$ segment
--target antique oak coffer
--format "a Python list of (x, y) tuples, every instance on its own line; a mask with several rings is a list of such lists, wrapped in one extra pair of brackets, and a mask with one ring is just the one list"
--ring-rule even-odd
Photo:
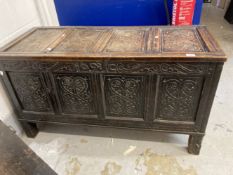
[(223, 65), (227, 58), (204, 26), (194, 26), (192, 27), (67, 27), (37, 28), (33, 29), (1, 49), (0, 56), (0, 66), (2, 81), (6, 88), (20, 122), (26, 133), (30, 137), (34, 137), (38, 133), (37, 123), (41, 122), (50, 123), (58, 123), (79, 124), (141, 129), (187, 134), (189, 135), (188, 151), (193, 154), (199, 154), (209, 115)]

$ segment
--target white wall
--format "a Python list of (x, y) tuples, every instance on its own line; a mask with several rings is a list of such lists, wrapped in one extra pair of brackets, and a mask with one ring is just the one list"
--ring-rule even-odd
[[(53, 0), (0, 0), (0, 47), (14, 39), (31, 28), (37, 26), (58, 25), (58, 22), (55, 9)], [(0, 83), (0, 120), (1, 120), (16, 131), (19, 135), (22, 130), (16, 119), (15, 114), (14, 114), (5, 91), (2, 85)]]
[(1, 46), (23, 33), (29, 29), (35, 26), (40, 26), (42, 23), (37, 10), (34, 0), (0, 0), (0, 44)]
[(26, 31), (31, 28), (35, 26), (55, 26), (59, 25), (55, 8), (54, 1), (52, 0), (0, 0), (0, 47)]
[(42, 23), (42, 25), (47, 26), (58, 26), (59, 24), (56, 11), (55, 8), (54, 0), (36, 0), (37, 7), (39, 12), (39, 15), (41, 19)]

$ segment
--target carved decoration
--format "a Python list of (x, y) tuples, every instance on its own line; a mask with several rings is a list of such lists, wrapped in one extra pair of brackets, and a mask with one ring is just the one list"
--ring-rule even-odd
[(181, 63), (149, 63), (143, 62), (139, 63), (131, 62), (120, 62), (122, 63), (116, 62), (111, 62), (113, 63), (108, 63), (107, 67), (107, 71), (113, 73), (142, 73), (146, 72), (160, 74), (184, 74), (182, 75), (189, 74), (203, 74), (207, 73), (208, 74), (212, 73), (213, 69), (208, 70), (210, 69), (207, 68), (212, 67), (208, 64), (203, 63), (201, 64)]
[(72, 62), (70, 63), (66, 62), (62, 63), (62, 62), (58, 64), (50, 71), (57, 72), (68, 72), (66, 71), (75, 72), (102, 72), (103, 70), (103, 64), (100, 62)]
[(157, 107), (158, 112), (156, 117), (160, 119), (170, 120), (187, 121), (194, 121), (195, 119), (195, 113), (197, 109), (198, 101), (200, 95), (202, 83), (202, 79), (198, 77), (192, 77), (176, 78), (165, 77), (161, 79), (160, 84), (159, 100), (158, 101), (159, 103)]
[(9, 74), (11, 82), (20, 102), (21, 102), (22, 108), (27, 111), (46, 112), (51, 112), (52, 108), (49, 102), (47, 93), (46, 92), (45, 88), (43, 85), (40, 75), (35, 73), (19, 73), (11, 72)]
[(83, 76), (75, 75), (57, 75), (55, 76), (59, 89), (60, 96), (62, 103), (62, 108), (64, 113), (68, 113), (87, 114), (91, 114), (95, 112), (93, 101), (93, 94), (90, 87), (90, 78), (89, 76), (81, 75)]
[(3, 69), (8, 71), (12, 71), (16, 70), (21, 71), (47, 71), (49, 70), (57, 64), (59, 63), (53, 62), (48, 62), (32, 61), (1, 61), (0, 64)]
[(106, 109), (107, 115), (111, 116), (122, 117), (137, 117), (141, 118), (142, 116), (142, 111), (143, 107), (142, 89), (143, 81), (142, 77), (130, 76), (106, 76), (105, 79), (105, 89)]
[(144, 62), (109, 62), (104, 65), (104, 62), (76, 62), (78, 61), (72, 62), (49, 62), (27, 61), (0, 61), (0, 65), (2, 70), (13, 71), (40, 71), (63, 72), (68, 72), (66, 71), (73, 72), (95, 72), (97, 73), (106, 71), (110, 73), (145, 73), (168, 74), (184, 74), (182, 75), (191, 74), (201, 75), (208, 74), (212, 74), (214, 70), (214, 66), (209, 63), (194, 63), (196, 64), (188, 63), (166, 63)]
[(3, 69), (9, 71), (17, 70), (18, 71), (45, 71), (60, 72), (64, 72), (68, 71), (73, 72), (98, 72), (103, 71), (103, 63), (99, 62), (48, 62), (30, 61), (0, 61), (1, 69)]

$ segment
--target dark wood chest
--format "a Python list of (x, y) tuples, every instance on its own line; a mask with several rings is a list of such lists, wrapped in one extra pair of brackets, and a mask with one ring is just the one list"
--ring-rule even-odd
[(201, 26), (193, 27), (76, 27), (54, 28), (36, 28), (28, 32), (3, 48), (0, 53), (0, 68), (3, 81), (19, 119), (28, 136), (33, 137), (37, 132), (36, 122), (81, 124), (142, 129), (189, 134), (189, 153), (198, 154), (200, 149), (212, 104), (224, 61), (226, 61), (226, 57), (205, 27)]

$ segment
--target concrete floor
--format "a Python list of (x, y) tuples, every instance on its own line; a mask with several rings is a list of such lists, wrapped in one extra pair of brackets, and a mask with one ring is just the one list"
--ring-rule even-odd
[(189, 155), (186, 151), (188, 137), (184, 135), (180, 135), (157, 133), (128, 130), (123, 130), (106, 128), (84, 127), (72, 126), (74, 127), (56, 126), (42, 127), (38, 136), (34, 139), (29, 139), (23, 136), (23, 140), (37, 153), (60, 175), (142, 175), (233, 175), (233, 107), (232, 103), (233, 95), (233, 83), (232, 79), (233, 75), (233, 25), (229, 25), (223, 18), (224, 13), (223, 10), (206, 5), (203, 12), (202, 24), (207, 25), (209, 29), (219, 42), (229, 59), (224, 68), (211, 113), (206, 135), (204, 139), (200, 156)]

